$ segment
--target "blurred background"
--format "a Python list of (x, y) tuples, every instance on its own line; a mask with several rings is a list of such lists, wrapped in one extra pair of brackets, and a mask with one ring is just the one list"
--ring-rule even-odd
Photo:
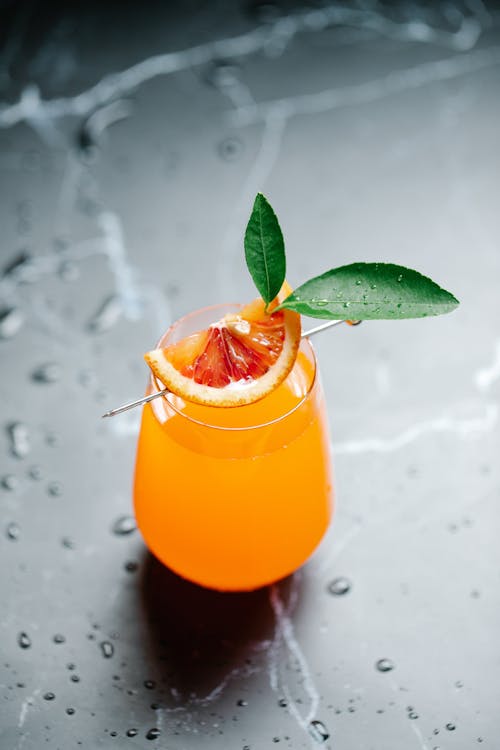
[[(0, 357), (1, 379), (0, 485), (2, 594), (0, 616), (0, 745), (7, 750), (68, 747), (271, 748), (340, 747), (344, 750), (463, 749), (498, 746), (499, 501), (500, 271), (499, 236), (500, 6), (478, 0), (455, 2), (317, 2), (51, 3), (0, 2)], [(230, 598), (192, 588), (164, 572), (147, 556), (131, 515), (131, 482), (140, 414), (136, 411), (102, 422), (101, 412), (142, 395), (147, 375), (142, 356), (174, 319), (197, 307), (224, 301), (245, 301), (255, 294), (243, 260), (243, 233), (256, 191), (264, 191), (276, 210), (284, 232), (291, 285), (353, 260), (391, 261), (417, 268), (454, 293), (462, 302), (457, 312), (434, 320), (367, 323), (353, 330), (344, 325), (318, 338), (317, 349), (329, 408), (338, 510), (330, 533), (308, 566), (281, 587), (278, 602), (265, 591)]]

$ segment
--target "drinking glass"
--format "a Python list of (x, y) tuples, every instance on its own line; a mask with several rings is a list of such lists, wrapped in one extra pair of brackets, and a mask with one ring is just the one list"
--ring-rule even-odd
[[(210, 407), (186, 402), (170, 393), (145, 405), (138, 442), (134, 486), (134, 505), (137, 522), (147, 546), (159, 560), (180, 576), (206, 587), (224, 591), (252, 590), (285, 577), (303, 564), (319, 543), (329, 524), (333, 506), (330, 446), (324, 398), (312, 344), (304, 338), (292, 371), (280, 386), (257, 403), (232, 408)], [(157, 347), (165, 347), (243, 307), (235, 305), (218, 305), (193, 312), (173, 324), (159, 342)], [(152, 375), (147, 390), (148, 395), (164, 388)]]

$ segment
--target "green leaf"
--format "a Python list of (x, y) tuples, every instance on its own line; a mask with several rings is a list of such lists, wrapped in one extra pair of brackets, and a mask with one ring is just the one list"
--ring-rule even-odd
[(283, 308), (292, 309), (306, 316), (325, 319), (354, 320), (417, 318), (438, 315), (450, 312), (460, 304), (452, 294), (438, 286), (435, 282), (416, 271), (403, 266), (387, 263), (354, 263), (333, 269), (306, 282), (289, 295), (277, 309)]
[(268, 304), (274, 299), (280, 290), (286, 275), (286, 263), (283, 236), (276, 215), (264, 195), (257, 193), (251, 215), (246, 229), (244, 242), (246, 262), (250, 273), (255, 284), (264, 301)]

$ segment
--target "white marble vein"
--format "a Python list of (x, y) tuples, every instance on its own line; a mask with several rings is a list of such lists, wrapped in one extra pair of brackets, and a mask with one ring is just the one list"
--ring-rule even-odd
[(333, 26), (348, 26), (372, 31), (392, 39), (445, 46), (458, 51), (471, 50), (477, 42), (487, 21), (481, 8), (472, 16), (458, 15), (459, 27), (452, 31), (434, 27), (422, 19), (398, 22), (381, 14), (375, 4), (370, 8), (359, 9), (331, 4), (320, 9), (310, 10), (288, 15), (239, 36), (224, 38), (182, 50), (152, 56), (120, 72), (107, 75), (92, 87), (74, 96), (43, 100), (37, 85), (31, 84), (24, 89), (18, 103), (0, 105), (0, 127), (8, 128), (25, 121), (40, 127), (49, 121), (68, 116), (84, 117), (114, 100), (130, 94), (147, 81), (218, 60), (242, 58), (255, 53), (270, 51), (271, 55), (281, 54), (291, 41), (298, 33), (317, 32)]
[(344, 455), (354, 455), (362, 453), (384, 453), (396, 451), (413, 442), (424, 435), (432, 433), (451, 433), (462, 439), (475, 438), (493, 430), (498, 420), (498, 405), (494, 403), (486, 403), (484, 407), (483, 412), (474, 417), (466, 418), (457, 418), (445, 415), (434, 419), (414, 424), (395, 436), (386, 438), (373, 437), (336, 443), (332, 444), (332, 451), (335, 456)]
[(265, 120), (269, 112), (279, 106), (283, 116), (289, 117), (318, 114), (349, 106), (357, 106), (374, 102), (393, 95), (400, 94), (431, 84), (448, 81), (486, 69), (500, 65), (500, 46), (493, 45), (487, 48), (449, 57), (436, 61), (422, 63), (408, 68), (392, 72), (382, 77), (350, 86), (332, 88), (312, 94), (307, 94), (278, 99), (240, 109), (231, 116), (236, 125), (243, 126)]
[(90, 136), (96, 141), (109, 126), (130, 116), (132, 112), (132, 105), (130, 101), (120, 99), (111, 101), (111, 102), (92, 112), (86, 121), (85, 126)]
[(417, 738), (421, 750), (430, 750), (430, 749), (424, 738), (423, 734), (418, 725), (414, 720), (410, 720), (410, 727), (413, 732)]
[(241, 242), (250, 207), (257, 192), (262, 191), (278, 159), (281, 147), (286, 124), (286, 120), (282, 115), (280, 107), (276, 107), (270, 110), (264, 122), (264, 129), (262, 133), (260, 147), (241, 189), (240, 196), (236, 204), (223, 241), (220, 268), (220, 288), (225, 292), (232, 287), (232, 271), (231, 260), (236, 251), (240, 252)]
[[(276, 630), (274, 642), (269, 650), (270, 664), (269, 671), (271, 688), (276, 692), (281, 689), (287, 700), (289, 710), (301, 728), (309, 734), (309, 723), (316, 718), (319, 705), (319, 692), (315, 685), (309, 666), (295, 635), (292, 620), (283, 603), (277, 586), (273, 584), (270, 588), (270, 602), (275, 616)], [(280, 678), (279, 665), (280, 647), (283, 643), (289, 656), (294, 659), (299, 670), (304, 690), (309, 700), (309, 706), (305, 717), (300, 711), (297, 703), (294, 699), (286, 682)]]
[(479, 369), (475, 374), (474, 381), (477, 388), (481, 391), (485, 391), (489, 389), (495, 381), (500, 378), (500, 340), (497, 340), (494, 350), (493, 360), (490, 366)]
[[(146, 306), (151, 309), (155, 335), (159, 335), (172, 320), (170, 307), (165, 296), (157, 286), (139, 279), (139, 273), (129, 261), (122, 221), (116, 212), (102, 210), (96, 218), (100, 234), (68, 248), (64, 254), (53, 252), (31, 258), (21, 265), (11, 274), (0, 279), (0, 296), (5, 303), (19, 305), (19, 288), (28, 283), (32, 285), (58, 272), (62, 261), (80, 262), (95, 255), (104, 255), (113, 279), (114, 292), (112, 299), (119, 312), (113, 319), (115, 323), (121, 315), (132, 322), (143, 318)], [(75, 202), (78, 185), (83, 173), (83, 167), (69, 153), (57, 201), (56, 224), (59, 230), (67, 228), (61, 217), (70, 215)], [(58, 340), (63, 340), (67, 334), (63, 320), (46, 305), (42, 296), (31, 293), (29, 301), (37, 322), (43, 325)]]
[(27, 716), (29, 710), (34, 704), (35, 700), (42, 690), (38, 687), (33, 693), (23, 700), (20, 711), (18, 719), (18, 727), (20, 730), (24, 726)]
[(315, 568), (318, 575), (322, 576), (332, 570), (335, 562), (342, 554), (345, 549), (350, 545), (363, 529), (361, 522), (356, 522), (346, 531), (342, 537), (338, 539), (335, 536), (335, 541), (333, 544), (324, 546), (325, 549), (329, 550), (329, 554), (322, 556), (320, 555), (314, 556), (309, 564)]
[(130, 320), (137, 320), (141, 317), (143, 308), (140, 291), (136, 281), (134, 271), (127, 258), (123, 228), (122, 223), (117, 214), (110, 211), (103, 211), (98, 218), (98, 222), (103, 234), (104, 250), (111, 271), (115, 281), (115, 286), (125, 317)]
[[(421, 750), (431, 750), (425, 740), (421, 730), (417, 723), (418, 719), (409, 719), (408, 722), (409, 727), (412, 731), (417, 739), (420, 749)], [(388, 682), (392, 691), (394, 694), (397, 703), (402, 712), (405, 711), (406, 707), (401, 700), (399, 687), (393, 678), (389, 678)]]

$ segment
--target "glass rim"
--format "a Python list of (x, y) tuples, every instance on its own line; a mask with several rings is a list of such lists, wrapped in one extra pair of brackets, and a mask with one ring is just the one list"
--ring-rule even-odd
[[(171, 408), (177, 415), (198, 426), (225, 432), (242, 432), (260, 429), (276, 424), (286, 419), (296, 411), (309, 399), (317, 381), (318, 370), (316, 354), (313, 346), (308, 337), (300, 343), (306, 343), (310, 350), (314, 367), (313, 375), (305, 393), (295, 405), (286, 412), (271, 420), (254, 425), (233, 427), (211, 424), (192, 417), (176, 407), (168, 397), (172, 392), (162, 395), (160, 400), (167, 403), (167, 408)], [(245, 305), (241, 303), (219, 303), (192, 311), (179, 318), (173, 323), (169, 327), (158, 341), (155, 348), (160, 348), (163, 341), (177, 326), (195, 315), (219, 308), (237, 307), (241, 308)], [(155, 374), (151, 372), (150, 381), (154, 394), (166, 389), (160, 386), (160, 382)], [(244, 408), (245, 405), (232, 407), (210, 407), (228, 410)], [(152, 409), (154, 413), (154, 406), (151, 402)]]

